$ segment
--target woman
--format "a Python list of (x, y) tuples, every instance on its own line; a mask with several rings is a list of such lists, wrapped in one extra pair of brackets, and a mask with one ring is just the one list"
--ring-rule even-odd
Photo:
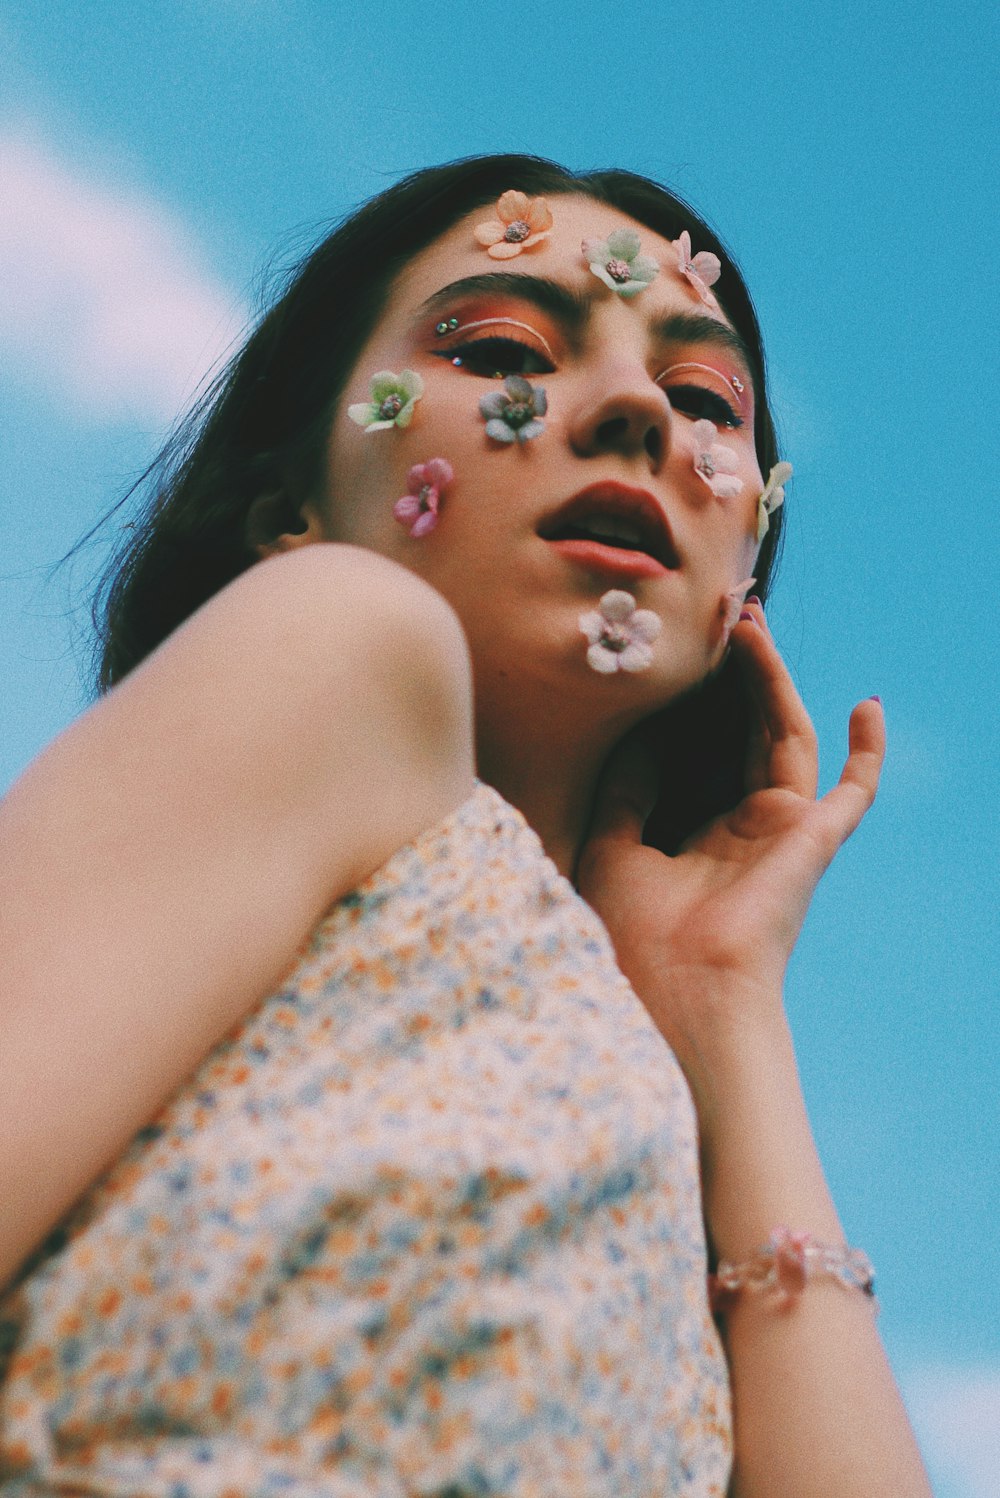
[[(101, 676), (110, 693), (43, 755), (5, 802), (3, 1114), (8, 1150), (1, 1276), (19, 1274), (5, 1304), (8, 1357), (0, 1448), (14, 1492), (639, 1495), (724, 1492), (730, 1471), (730, 1379), (738, 1494), (926, 1494), (926, 1482), (875, 1331), (867, 1267), (849, 1254), (811, 1140), (781, 1001), (781, 977), (815, 882), (874, 796), (884, 743), (877, 700), (855, 708), (841, 783), (817, 802), (815, 737), (765, 626), (762, 604), (780, 525), (781, 484), (754, 312), (731, 260), (691, 211), (653, 185), (619, 172), (577, 178), (536, 159), (502, 156), (422, 172), (370, 204), (313, 255), (223, 380), (112, 573)], [(22, 1262), (84, 1192), (63, 1231)]]

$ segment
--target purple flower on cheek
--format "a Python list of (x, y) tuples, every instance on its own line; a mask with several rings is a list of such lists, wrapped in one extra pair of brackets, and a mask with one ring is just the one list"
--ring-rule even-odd
[(486, 433), (491, 439), (505, 444), (522, 443), (540, 434), (546, 425), (542, 419), (547, 409), (547, 399), (544, 389), (532, 386), (523, 376), (513, 375), (504, 379), (502, 392), (493, 392), (481, 398), (479, 405), (480, 412), (486, 421)]
[(738, 461), (732, 450), (719, 443), (717, 430), (713, 422), (707, 419), (702, 419), (695, 422), (692, 430), (695, 442), (694, 461), (695, 470), (717, 498), (724, 500), (735, 498), (743, 489), (743, 481), (736, 476)]
[(412, 467), (407, 477), (408, 493), (399, 499), (394, 506), (394, 515), (398, 522), (408, 527), (411, 537), (418, 538), (430, 532), (437, 524), (441, 496), (454, 477), (452, 466), (445, 459), (435, 458)]

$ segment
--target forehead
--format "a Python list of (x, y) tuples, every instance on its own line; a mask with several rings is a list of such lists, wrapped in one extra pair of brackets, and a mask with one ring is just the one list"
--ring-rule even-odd
[(617, 208), (580, 195), (557, 195), (547, 199), (554, 221), (550, 234), (544, 241), (512, 259), (495, 260), (474, 240), (474, 227), (497, 217), (492, 204), (472, 210), (411, 261), (400, 275), (389, 303), (389, 313), (413, 311), (451, 282), (489, 272), (546, 276), (585, 296), (599, 297), (606, 290), (590, 270), (580, 248), (584, 239), (606, 239), (615, 229), (633, 228), (640, 236), (640, 253), (656, 259), (662, 272), (640, 296), (627, 304), (657, 317), (674, 310), (693, 311), (731, 326), (721, 308), (710, 309), (692, 295), (688, 283), (678, 274), (670, 274), (678, 259), (670, 241)]

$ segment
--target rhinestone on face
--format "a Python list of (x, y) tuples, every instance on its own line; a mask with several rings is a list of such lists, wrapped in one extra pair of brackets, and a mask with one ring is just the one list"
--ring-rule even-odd
[(463, 361), (458, 355), (450, 361), (454, 367), (462, 367)]
[(516, 220), (507, 226), (504, 233), (504, 241), (510, 243), (521, 243), (530, 235), (530, 227), (524, 220)]
[(744, 383), (736, 376), (731, 376), (731, 383), (733, 387), (738, 393), (742, 394), (745, 388)]
[(631, 269), (627, 262), (618, 258), (612, 258), (607, 263), (605, 268), (612, 279), (619, 284), (627, 283), (632, 277)]
[(400, 395), (392, 394), (385, 398), (379, 406), (379, 418), (385, 420), (394, 419), (402, 409), (404, 403)]

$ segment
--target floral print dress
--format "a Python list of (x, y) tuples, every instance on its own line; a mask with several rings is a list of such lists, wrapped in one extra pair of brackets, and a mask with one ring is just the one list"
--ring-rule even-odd
[(731, 1460), (727, 1367), (707, 1304), (694, 1108), (677, 1063), (618, 968), (603, 925), (551, 863), (521, 815), (482, 783), (460, 808), (405, 848), (325, 915), (282, 985), (219, 1046), (85, 1199), (0, 1304), (0, 1478), (5, 1498), (71, 1495), (165, 1498), (647, 1498), (724, 1494)]

